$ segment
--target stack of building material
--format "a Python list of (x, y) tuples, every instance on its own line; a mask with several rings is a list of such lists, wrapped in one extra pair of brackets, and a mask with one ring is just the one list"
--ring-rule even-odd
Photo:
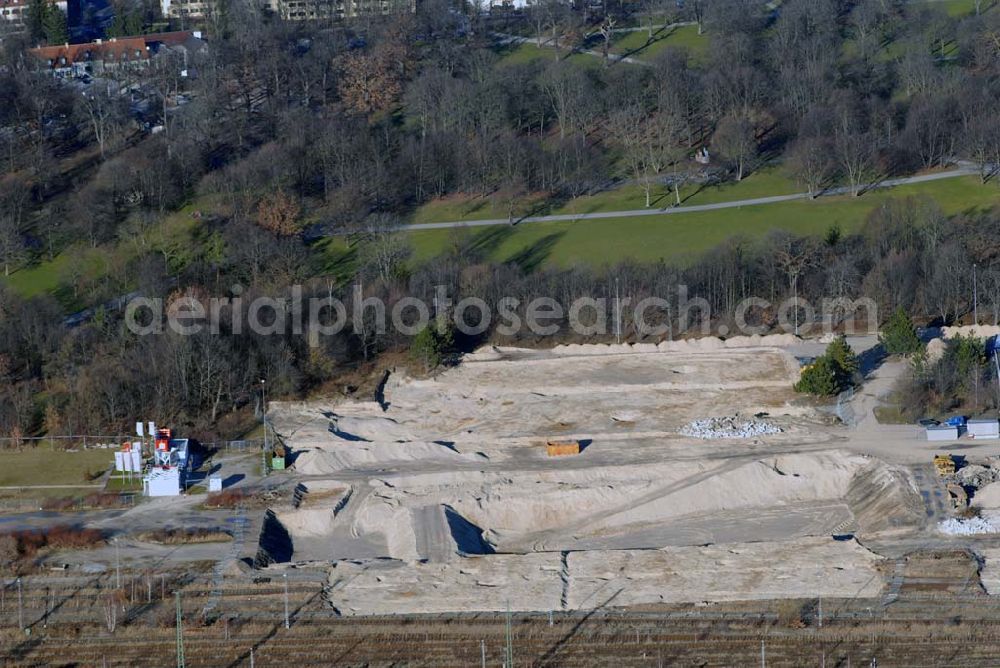
[(766, 421), (758, 418), (747, 418), (737, 415), (729, 417), (720, 417), (697, 420), (688, 424), (679, 431), (683, 435), (703, 439), (744, 439), (781, 433), (781, 428)]

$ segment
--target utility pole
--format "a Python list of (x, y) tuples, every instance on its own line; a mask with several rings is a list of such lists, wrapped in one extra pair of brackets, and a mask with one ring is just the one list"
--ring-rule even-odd
[(182, 619), (181, 600), (180, 591), (175, 592), (176, 608), (176, 650), (177, 668), (185, 668)]
[(486, 668), (486, 657), (485, 640), (481, 640), (481, 664), (482, 668)]
[(284, 623), (285, 629), (290, 629), (289, 603), (289, 595), (288, 588), (287, 573), (283, 573), (284, 587)]
[(116, 566), (115, 565), (116, 573), (116, 589), (121, 589), (120, 561), (119, 540), (117, 536), (114, 539), (115, 548)]
[[(261, 413), (262, 417), (262, 421), (266, 422), (267, 403), (266, 400), (266, 380), (262, 378), (260, 380), (261, 385), (262, 399)], [(265, 436), (266, 438), (266, 431)]]
[(761, 668), (766, 668), (765, 642), (762, 638), (761, 643), (761, 652), (760, 656), (761, 664)]
[(822, 597), (819, 597), (818, 608), (818, 624), (819, 628), (822, 628), (823, 622), (822, 601)]
[(250, 668), (254, 668), (255, 663), (254, 658), (254, 649), (252, 646), (250, 649)]
[(261, 388), (261, 416), (264, 432), (264, 443), (262, 457), (262, 463), (263, 473), (266, 477), (269, 472), (269, 468), (268, 455), (269, 451), (268, 446), (268, 429), (266, 413), (267, 409), (265, 379), (260, 378)]

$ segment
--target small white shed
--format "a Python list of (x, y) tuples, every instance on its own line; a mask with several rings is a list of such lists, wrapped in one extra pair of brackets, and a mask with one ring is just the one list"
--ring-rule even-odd
[(144, 478), (144, 491), (145, 495), (150, 497), (173, 496), (179, 496), (181, 489), (181, 475), (179, 470), (175, 467), (168, 468), (153, 468)]
[(926, 427), (926, 435), (928, 441), (944, 441), (957, 440), (959, 436), (959, 432), (958, 427), (946, 425), (936, 425)]
[(210, 476), (208, 482), (208, 492), (212, 493), (217, 492), (221, 492), (223, 488), (221, 476)]
[(979, 439), (1000, 439), (1000, 422), (996, 419), (973, 419), (967, 421), (966, 430), (969, 437)]

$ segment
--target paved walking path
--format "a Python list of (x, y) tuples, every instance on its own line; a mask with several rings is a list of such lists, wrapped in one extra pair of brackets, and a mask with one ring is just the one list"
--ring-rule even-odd
[[(791, 194), (697, 205), (662, 208), (647, 208), (630, 210), (569, 214), (559, 214), (525, 217), (515, 221), (516, 225), (535, 223), (657, 216), (710, 211), (772, 204), (791, 201), (808, 199), (812, 196), (808, 193)], [(977, 173), (975, 169), (964, 167), (958, 169), (931, 174), (886, 180), (866, 186), (863, 190), (869, 190), (948, 179)], [(408, 231), (510, 225), (508, 218), (427, 223), (408, 225), (401, 229)], [(823, 196), (851, 194), (852, 190), (848, 187), (839, 187), (829, 189), (823, 192)]]

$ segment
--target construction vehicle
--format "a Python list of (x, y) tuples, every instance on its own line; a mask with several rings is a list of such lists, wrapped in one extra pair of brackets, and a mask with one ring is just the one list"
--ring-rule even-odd
[(956, 466), (953, 458), (949, 455), (935, 455), (933, 463), (938, 475), (943, 476), (953, 475), (956, 471)]

